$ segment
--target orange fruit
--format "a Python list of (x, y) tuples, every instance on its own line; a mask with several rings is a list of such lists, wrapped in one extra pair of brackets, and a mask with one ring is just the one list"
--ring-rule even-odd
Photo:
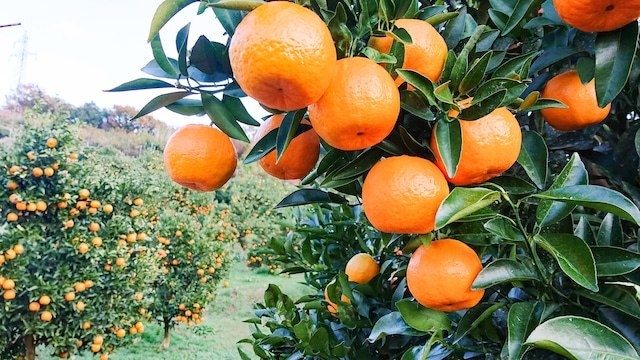
[[(262, 167), (265, 172), (279, 179), (283, 180), (300, 179), (307, 175), (314, 167), (319, 158), (320, 150), (320, 140), (315, 130), (310, 129), (292, 139), (279, 161), (276, 161), (276, 151), (274, 150), (258, 160), (258, 164)], [(256, 142), (258, 141), (274, 129), (279, 128), (284, 118), (284, 114), (279, 114), (271, 117), (262, 123), (256, 133), (254, 138)], [(301, 124), (310, 124), (304, 119)]]
[(330, 145), (340, 150), (360, 150), (375, 145), (384, 139), (394, 128), (400, 109), (400, 96), (393, 79), (384, 69), (368, 58), (358, 57), (342, 58), (338, 61), (328, 89), (317, 102), (309, 106), (308, 110), (311, 123), (318, 135)]
[(21, 244), (17, 244), (13, 247), (13, 251), (18, 255), (20, 255), (24, 253), (25, 249), (23, 245)]
[(213, 191), (223, 186), (234, 174), (237, 164), (237, 157), (235, 149), (229, 137), (221, 131), (210, 126), (195, 124), (190, 124), (180, 128), (170, 136), (166, 144), (163, 155), (165, 168), (170, 177), (174, 182), (191, 189), (201, 191)]
[(435, 217), (437, 209), (450, 192), (446, 179), (437, 166), (428, 160), (413, 156), (402, 155), (387, 158), (376, 163), (365, 178), (362, 190), (362, 203), (364, 211), (371, 224), (379, 230), (384, 232), (410, 234), (423, 234), (432, 231), (435, 227)]
[(84, 283), (85, 288), (88, 289), (92, 287), (93, 287), (94, 284), (92, 280), (86, 280)]
[(136, 217), (140, 215), (140, 211), (136, 209), (132, 209), (134, 210), (131, 210), (129, 216), (132, 218)]
[(16, 296), (16, 292), (13, 290), (6, 290), (3, 295), (4, 300), (11, 300), (15, 299)]
[(304, 108), (318, 100), (329, 86), (337, 57), (331, 33), (322, 19), (312, 11), (294, 3), (282, 1), (274, 1), (261, 5), (246, 15), (234, 31), (229, 48), (229, 60), (234, 76), (242, 90), (249, 96), (268, 107), (286, 111)]
[(87, 330), (91, 327), (91, 326), (90, 322), (86, 321), (82, 324), (82, 329)]
[(46, 142), (47, 147), (51, 148), (55, 148), (57, 146), (58, 142), (56, 138), (49, 138)]
[(13, 280), (9, 279), (5, 279), (5, 280), (2, 285), (2, 288), (5, 290), (11, 290), (15, 288), (15, 283)]
[(85, 303), (81, 301), (78, 301), (75, 306), (78, 311), (84, 311), (85, 309)]
[(109, 213), (113, 212), (113, 205), (109, 204), (105, 204), (103, 207), (103, 210), (105, 213)]
[(20, 201), (15, 204), (16, 205), (16, 209), (20, 211), (23, 211), (27, 209), (27, 205), (26, 202), (22, 201)]
[(14, 222), (18, 220), (18, 215), (16, 213), (10, 212), (12, 213), (8, 213), (6, 218), (8, 222)]
[(29, 311), (34, 312), (38, 312), (40, 310), (41, 306), (42, 305), (38, 302), (31, 302), (29, 305)]
[(73, 291), (69, 291), (71, 292), (66, 293), (64, 298), (65, 298), (66, 301), (70, 302), (76, 299), (76, 295)]
[(42, 168), (38, 167), (36, 167), (32, 169), (32, 173), (34, 177), (40, 177), (42, 176), (44, 172), (43, 172)]
[(131, 327), (129, 330), (129, 334), (134, 335), (138, 333), (138, 331), (135, 327)]
[(7, 189), (10, 190), (14, 190), (18, 188), (18, 183), (14, 181), (9, 181), (6, 186)]
[(99, 237), (95, 237), (92, 239), (92, 243), (95, 247), (99, 247), (102, 246), (103, 242), (101, 238)]
[(76, 160), (74, 159), (78, 159), (79, 155), (76, 153), (71, 153), (69, 156), (70, 158)]
[(47, 322), (51, 321), (53, 317), (52, 313), (48, 311), (43, 311), (40, 316), (41, 320)]
[(101, 345), (97, 344), (93, 344), (90, 346), (90, 350), (95, 353), (99, 352), (101, 349)]
[(17, 255), (13, 249), (6, 250), (4, 255), (7, 260), (11, 260), (15, 259), (16, 255)]
[(72, 228), (74, 225), (75, 224), (73, 220), (71, 219), (68, 220), (64, 222), (64, 226), (67, 228)]
[(117, 339), (118, 338), (124, 338), (126, 335), (126, 331), (123, 329), (118, 329), (116, 332)]
[[(459, 120), (461, 129), (462, 145), (457, 171), (453, 178), (448, 176), (437, 145), (435, 135), (431, 137), (430, 145), (436, 158), (436, 164), (450, 183), (458, 185), (466, 185), (482, 183), (501, 174), (512, 166), (516, 161), (520, 152), (522, 140), (522, 134), (519, 123), (513, 114), (507, 109), (502, 107), (479, 119), (472, 121)], [(472, 99), (467, 99), (459, 105), (464, 106)], [(456, 112), (452, 111), (448, 116), (457, 116)]]
[(224, 287), (228, 287), (229, 285), (230, 284), (226, 281), (224, 281), (223, 284)]
[(99, 224), (94, 222), (95, 223), (91, 223), (88, 228), (90, 232), (96, 232), (100, 230), (100, 226)]
[[(399, 19), (395, 21), (395, 26), (406, 30), (412, 38), (412, 44), (405, 45), (405, 51), (402, 69), (413, 70), (436, 82), (440, 79), (448, 53), (447, 46), (443, 38), (433, 26), (425, 21), (417, 19)], [(393, 40), (390, 36), (383, 37), (371, 37), (368, 45), (382, 53), (389, 54)], [(399, 85), (403, 83), (402, 77), (398, 76), (395, 83)]]
[(360, 253), (353, 256), (347, 263), (345, 268), (345, 272), (348, 277), (348, 280), (354, 282), (363, 284), (369, 283), (380, 271), (380, 267), (373, 257), (365, 253)]
[(121, 267), (125, 266), (125, 259), (123, 258), (117, 258), (115, 262), (116, 265)]
[(48, 206), (46, 202), (42, 201), (38, 201), (36, 204), (36, 210), (42, 212), (46, 211), (46, 210)]
[(99, 358), (99, 360), (107, 360), (109, 359), (109, 355), (106, 353), (102, 353)]
[(13, 175), (17, 173), (20, 169), (20, 167), (16, 165), (14, 165), (10, 167), (9, 171), (11, 175)]
[(463, 242), (453, 239), (433, 240), (428, 247), (421, 245), (413, 254), (408, 264), (406, 276), (408, 289), (417, 301), (426, 307), (441, 311), (456, 311), (473, 307), (480, 301), (484, 294), (484, 290), (471, 290), (471, 286), (478, 274), (482, 269), (482, 265), (475, 251)]
[(50, 304), (51, 302), (51, 300), (49, 296), (44, 295), (40, 297), (38, 301), (41, 305), (45, 306)]
[(96, 335), (93, 340), (93, 344), (102, 345), (104, 342), (104, 340), (102, 336), (100, 335)]
[(78, 193), (79, 197), (82, 199), (88, 199), (90, 195), (90, 191), (87, 189), (81, 189)]
[(48, 167), (44, 169), (44, 175), (47, 175), (45, 176), (50, 177), (54, 175), (55, 171), (50, 167)]
[(85, 290), (86, 290), (86, 286), (85, 286), (84, 282), (78, 282), (74, 287), (75, 291), (77, 292), (81, 292)]
[[(333, 284), (336, 280), (332, 280), (327, 286), (324, 290), (324, 295), (325, 299), (329, 304), (327, 308), (332, 314), (333, 315), (337, 317), (336, 313), (338, 312), (338, 305), (329, 299), (328, 290), (329, 285)], [(350, 303), (350, 299), (343, 294), (341, 294), (341, 296), (340, 300), (347, 303)]]
[(136, 198), (133, 203), (134, 203), (134, 205), (138, 206), (142, 206), (144, 202), (141, 198)]
[(542, 115), (548, 124), (558, 130), (565, 131), (569, 131), (578, 130), (598, 123), (604, 120), (609, 113), (612, 104), (607, 104), (604, 108), (600, 108), (597, 103), (595, 88), (595, 80), (593, 79), (586, 84), (582, 84), (576, 70), (571, 70), (557, 75), (547, 82), (541, 94), (542, 98), (551, 98), (560, 101), (569, 107), (565, 108), (546, 108), (541, 110)]
[(28, 210), (26, 211), (35, 212), (37, 210), (37, 206), (36, 203), (28, 203), (26, 209)]
[(88, 244), (84, 243), (80, 243), (78, 247), (78, 252), (81, 254), (85, 254), (89, 249)]
[(612, 31), (622, 27), (636, 20), (640, 15), (640, 0), (552, 0), (559, 17), (568, 24), (586, 32), (603, 32)]
[(101, 205), (100, 201), (96, 200), (92, 200), (90, 203), (90, 207), (93, 208), (99, 208)]

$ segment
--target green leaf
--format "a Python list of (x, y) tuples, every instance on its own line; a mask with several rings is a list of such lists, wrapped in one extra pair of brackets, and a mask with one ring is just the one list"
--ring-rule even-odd
[(489, 114), (502, 105), (507, 94), (508, 93), (506, 89), (501, 89), (480, 101), (476, 101), (476, 97), (472, 102), (471, 101), (472, 105), (462, 110), (462, 111), (457, 117), (458, 119), (463, 120), (476, 120), (481, 118)]
[(454, 334), (454, 344), (458, 342), (469, 333), (475, 329), (487, 319), (498, 309), (506, 305), (505, 302), (491, 304), (485, 303), (481, 303), (467, 310), (459, 322)]
[(141, 109), (132, 119), (136, 119), (175, 102), (191, 94), (191, 92), (185, 91), (179, 91), (181, 92), (176, 92), (164, 94), (158, 96), (154, 98)]
[(455, 187), (445, 199), (440, 206), (436, 214), (436, 229), (439, 229), (455, 221), (486, 207), (495, 202), (500, 200), (500, 192), (479, 187), (473, 188)]
[(429, 105), (417, 91), (404, 90), (400, 92), (401, 108), (420, 118), (427, 120), (431, 120), (434, 118), (434, 114), (431, 111)]
[[(578, 154), (574, 153), (569, 161), (550, 187), (550, 189), (555, 189), (571, 185), (584, 185), (588, 184), (588, 174), (586, 169)], [(536, 218), (538, 226), (542, 227), (559, 221), (571, 213), (576, 206), (562, 202), (557, 202), (546, 200), (541, 200), (536, 210)]]
[(395, 303), (395, 304), (406, 323), (413, 328), (419, 331), (427, 332), (440, 331), (451, 331), (451, 324), (449, 319), (444, 312), (439, 311), (424, 307), (415, 301), (408, 299), (404, 299)]
[(574, 235), (580, 238), (584, 241), (589, 245), (596, 245), (596, 241), (594, 232), (585, 216), (581, 216), (574, 230)]
[(165, 0), (159, 5), (154, 14), (152, 20), (150, 28), (150, 32), (147, 41), (149, 42), (158, 34), (160, 30), (174, 15), (187, 6), (192, 3), (198, 0)]
[(448, 49), (454, 49), (461, 39), (462, 39), (466, 21), (467, 13), (466, 7), (461, 7), (458, 16), (448, 21), (442, 34), (442, 35), (445, 40)]
[(569, 315), (557, 317), (547, 321), (538, 326), (527, 338), (526, 344), (549, 350), (571, 359), (589, 360), (606, 359), (616, 359), (620, 360), (627, 359), (638, 359), (639, 355), (628, 341), (620, 335), (597, 321), (587, 318)]
[(486, 101), (490, 98), (496, 98), (495, 94), (502, 91), (506, 91), (501, 102), (495, 104), (493, 108), (509, 105), (519, 98), (526, 89), (527, 85), (521, 81), (508, 78), (492, 78), (484, 83), (479, 87), (474, 95), (472, 103), (473, 104)]
[(156, 34), (151, 40), (151, 46), (154, 59), (159, 68), (163, 71), (169, 76), (174, 78), (177, 77), (177, 72), (174, 66), (169, 60), (165, 54), (159, 34)]
[(518, 177), (513, 176), (501, 175), (485, 183), (490, 186), (493, 185), (497, 185), (506, 192), (512, 194), (528, 194), (533, 193), (536, 189), (535, 185), (532, 184), (525, 180)]
[(618, 247), (604, 246), (595, 246), (591, 248), (594, 257), (598, 276), (614, 276), (623, 275), (634, 271), (640, 267), (640, 254), (636, 252)]
[(596, 60), (595, 75), (595, 83), (598, 105), (603, 108), (612, 101), (623, 89), (629, 77), (637, 47), (639, 30), (637, 22), (634, 21), (620, 29), (608, 32), (602, 32), (597, 34), (595, 44), (595, 56)]
[(553, 233), (548, 234), (534, 236), (537, 243), (554, 256), (563, 272), (581, 286), (592, 291), (598, 291), (598, 284), (596, 276), (595, 260), (589, 246), (581, 239), (571, 234)]
[(431, 80), (424, 76), (412, 70), (396, 69), (398, 75), (402, 77), (405, 81), (416, 88), (428, 101), (430, 105), (435, 106), (437, 103), (435, 95), (435, 85)]
[(210, 3), (207, 5), (212, 7), (230, 10), (235, 10), (246, 11), (248, 12), (266, 3), (266, 2), (259, 0), (220, 0), (214, 3)]
[(370, 169), (379, 161), (383, 154), (381, 150), (377, 148), (371, 148), (364, 151), (355, 158), (349, 162), (332, 174), (333, 178), (337, 180), (342, 180), (356, 177), (364, 173)]
[(524, 169), (527, 174), (537, 187), (541, 189), (545, 187), (548, 168), (548, 152), (546, 144), (543, 138), (537, 133), (533, 131), (523, 131), (522, 146), (517, 161)]
[(201, 35), (193, 46), (189, 59), (190, 64), (199, 70), (206, 74), (211, 75), (215, 73), (216, 69), (216, 49), (208, 39), (203, 35)]
[(493, 74), (493, 78), (507, 78), (511, 79), (514, 74), (519, 74), (524, 66), (536, 56), (540, 53), (528, 53), (520, 55), (510, 59), (503, 63), (497, 68), (495, 70)]
[(203, 106), (201, 100), (191, 99), (181, 99), (171, 104), (166, 106), (167, 109), (176, 113), (183, 115), (189, 116), (198, 115), (202, 115), (206, 113)]
[(276, 140), (276, 151), (277, 157), (276, 162), (280, 160), (286, 149), (291, 141), (295, 136), (296, 132), (305, 113), (307, 109), (303, 109), (293, 112), (288, 112), (284, 117), (278, 129)]
[(189, 75), (187, 63), (187, 48), (188, 38), (190, 27), (190, 23), (187, 23), (184, 27), (179, 30), (176, 36), (176, 48), (178, 52), (178, 67), (181, 74), (188, 77)]
[(246, 142), (250, 142), (250, 141), (244, 131), (238, 123), (233, 115), (219, 99), (213, 95), (202, 91), (201, 98), (204, 109), (208, 116), (218, 128), (232, 138)]
[(453, 95), (450, 88), (449, 89), (450, 82), (445, 82), (435, 88), (434, 93), (435, 96), (438, 100), (447, 104), (455, 105), (456, 102), (454, 100)]
[(251, 116), (248, 112), (240, 99), (236, 97), (224, 94), (222, 100), (222, 101), (225, 106), (233, 115), (237, 120), (245, 124), (253, 126), (258, 126), (261, 124)]
[(296, 206), (317, 203), (334, 203), (339, 204), (348, 203), (347, 199), (334, 193), (316, 189), (299, 189), (288, 195), (277, 204), (274, 208), (280, 208), (292, 206)]
[(473, 290), (485, 289), (506, 282), (511, 282), (531, 280), (541, 281), (537, 272), (533, 267), (515, 260), (503, 258), (494, 261), (483, 268), (474, 281), (471, 288)]
[(487, 71), (490, 59), (492, 55), (492, 51), (488, 51), (488, 52), (475, 62), (474, 63), (469, 71), (465, 74), (458, 87), (458, 92), (463, 95), (466, 94), (474, 88), (481, 82), (485, 75)]
[(581, 57), (576, 64), (576, 69), (578, 73), (580, 80), (582, 84), (586, 84), (594, 78), (595, 74), (595, 59), (591, 57)]
[(574, 185), (556, 189), (552, 189), (544, 192), (532, 195), (539, 198), (556, 200), (608, 212), (630, 221), (637, 225), (640, 225), (640, 212), (633, 202), (619, 192), (601, 186), (593, 185)]
[(368, 341), (372, 343), (389, 335), (396, 335), (419, 336), (424, 334), (423, 332), (416, 330), (411, 327), (404, 321), (400, 312), (395, 311), (379, 318), (374, 325), (368, 338)]
[(597, 245), (608, 246), (623, 247), (624, 243), (624, 237), (621, 223), (620, 218), (610, 213), (605, 216), (600, 225), (597, 236), (596, 241)]
[(634, 296), (630, 292), (619, 286), (613, 285), (604, 285), (599, 292), (592, 292), (584, 290), (577, 290), (577, 294), (618, 310), (637, 319), (640, 319), (640, 305)]
[(243, 18), (243, 13), (238, 10), (232, 10), (216, 8), (213, 8), (216, 18), (220, 23), (229, 37), (232, 37), (238, 24), (240, 23)]
[(527, 241), (525, 235), (511, 222), (504, 218), (500, 217), (496, 217), (484, 223), (484, 228), (488, 231), (504, 239), (519, 242)]
[(512, 12), (509, 17), (507, 22), (502, 30), (502, 35), (506, 35), (512, 32), (520, 23), (528, 13), (530, 8), (534, 3), (534, 1), (528, 0), (517, 0)]
[(162, 80), (145, 78), (139, 78), (122, 84), (116, 87), (109, 90), (104, 90), (107, 92), (116, 92), (123, 91), (140, 90), (148, 89), (165, 88), (174, 88), (175, 86)]
[(363, 54), (368, 58), (377, 63), (389, 63), (393, 64), (397, 63), (397, 59), (393, 56), (388, 54), (382, 53), (375, 49), (367, 46), (362, 51)]
[(450, 122), (440, 118), (435, 125), (434, 131), (437, 147), (440, 154), (449, 178), (453, 178), (456, 173), (462, 149), (462, 137), (460, 124), (457, 118)]
[(507, 358), (512, 359), (521, 359), (524, 354), (528, 349), (524, 344), (525, 340), (529, 335), (540, 323), (543, 314), (544, 304), (541, 302), (519, 302), (512, 305), (509, 311), (507, 319), (508, 335), (505, 345), (508, 354)]

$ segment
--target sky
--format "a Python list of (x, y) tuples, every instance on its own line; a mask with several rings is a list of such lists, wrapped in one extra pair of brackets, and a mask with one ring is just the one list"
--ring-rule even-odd
[[(153, 58), (150, 46), (146, 42), (152, 17), (161, 0), (110, 0), (106, 1), (88, 0), (35, 0), (27, 1), (1, 0), (0, 5), (0, 25), (18, 23), (22, 25), (0, 28), (0, 104), (5, 104), (5, 97), (19, 84), (36, 84), (47, 93), (58, 97), (75, 106), (94, 101), (100, 108), (110, 108), (116, 105), (127, 105), (140, 109), (153, 97), (172, 90), (146, 90), (110, 93), (104, 91), (131, 80), (142, 77), (151, 77), (139, 70)], [(175, 36), (179, 29), (190, 22), (189, 48), (201, 34), (212, 40), (224, 42), (224, 31), (210, 9), (197, 16), (198, 3), (194, 3), (185, 8), (167, 23), (160, 33), (165, 51), (169, 57), (176, 58)], [(162, 109), (150, 114), (171, 126), (176, 127), (191, 123), (210, 123), (206, 117), (187, 117)], [(254, 104), (248, 103), (250, 110), (257, 117), (260, 112)]]

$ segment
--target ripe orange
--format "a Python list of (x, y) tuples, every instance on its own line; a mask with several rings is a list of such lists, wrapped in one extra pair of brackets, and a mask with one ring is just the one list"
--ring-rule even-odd
[(91, 326), (90, 322), (86, 321), (82, 324), (82, 329), (84, 330), (88, 330)]
[(14, 244), (13, 251), (18, 255), (20, 255), (24, 253), (25, 249), (23, 245), (21, 244), (16, 244), (15, 246)]
[[(336, 313), (338, 312), (338, 305), (329, 299), (328, 290), (329, 285), (333, 284), (336, 280), (332, 280), (327, 286), (324, 290), (324, 295), (325, 299), (329, 304), (327, 308), (332, 314), (333, 315), (337, 317)], [(340, 300), (347, 303), (350, 303), (350, 299), (343, 294), (341, 294), (341, 296)]]
[(94, 237), (92, 240), (92, 244), (96, 247), (98, 247), (102, 246), (103, 243), (102, 238), (98, 237)]
[[(311, 129), (293, 138), (286, 150), (277, 163), (275, 149), (260, 159), (258, 163), (263, 169), (267, 173), (279, 179), (283, 180), (300, 179), (307, 175), (314, 167), (319, 158), (320, 150), (320, 140), (315, 130)], [(281, 124), (284, 117), (283, 113), (271, 117), (262, 123), (256, 133), (254, 138), (256, 142), (265, 136), (272, 130), (278, 128)], [(303, 120), (302, 124), (309, 124), (307, 120)]]
[(414, 252), (409, 262), (406, 275), (408, 289), (417, 301), (426, 307), (441, 311), (455, 311), (473, 307), (480, 301), (484, 294), (484, 290), (470, 290), (471, 285), (482, 269), (482, 265), (475, 251), (461, 241), (452, 239), (444, 239), (431, 242), (428, 248), (422, 245)]
[(38, 301), (41, 305), (45, 306), (50, 304), (51, 302), (51, 300), (49, 296), (44, 295), (40, 297)]
[(104, 342), (104, 340), (102, 336), (100, 335), (96, 335), (93, 340), (93, 344), (102, 345)]
[(101, 205), (100, 201), (96, 200), (92, 200), (91, 202), (90, 200), (90, 207), (93, 208), (99, 208)]
[(106, 353), (102, 353), (99, 358), (99, 360), (107, 360), (109, 359), (109, 355)]
[(92, 344), (90, 347), (90, 350), (95, 353), (99, 352), (101, 349), (101, 345), (96, 344)]
[(368, 283), (380, 272), (380, 267), (376, 261), (368, 254), (364, 253), (360, 253), (353, 256), (347, 263), (345, 268), (345, 272), (348, 277), (348, 280), (354, 282), (362, 284)]
[(18, 183), (12, 180), (7, 183), (6, 188), (9, 190), (14, 190), (18, 188)]
[(282, 1), (274, 1), (262, 5), (250, 12), (238, 25), (229, 45), (229, 58), (235, 79), (246, 94), (268, 107), (286, 111), (304, 108), (318, 100), (329, 86), (337, 58), (336, 52), (330, 31), (322, 19), (312, 11), (294, 3)]
[(87, 189), (81, 189), (78, 193), (79, 197), (82, 199), (88, 199), (90, 195), (90, 191)]
[(126, 335), (126, 331), (123, 329), (118, 329), (116, 332), (117, 339), (118, 338), (124, 338)]
[(34, 312), (38, 312), (40, 310), (41, 306), (42, 305), (38, 302), (31, 302), (29, 305), (29, 311)]
[(14, 222), (18, 220), (18, 215), (16, 213), (10, 212), (12, 213), (8, 213), (6, 218), (8, 222)]
[(553, 0), (554, 6), (560, 18), (570, 25), (586, 32), (603, 32), (612, 31), (622, 27), (636, 20), (640, 15), (640, 0)]
[(27, 210), (27, 211), (31, 212), (35, 212), (37, 210), (37, 206), (36, 203), (28, 203), (26, 208)]
[(88, 228), (90, 232), (96, 232), (100, 230), (100, 226), (99, 224), (94, 222), (95, 223), (91, 223)]
[(17, 255), (13, 249), (6, 250), (4, 255), (7, 260), (11, 260), (15, 259), (16, 255)]
[(36, 167), (32, 169), (32, 173), (34, 177), (40, 177), (42, 176), (44, 172), (43, 172), (42, 168), (38, 167)]
[[(417, 19), (399, 19), (395, 21), (395, 25), (399, 28), (405, 29), (410, 35), (413, 43), (405, 46), (405, 51), (402, 69), (406, 69), (413, 70), (436, 82), (440, 79), (448, 53), (447, 46), (443, 38), (433, 26), (425, 21)], [(391, 48), (393, 40), (390, 36), (383, 37), (371, 37), (368, 45), (382, 53), (388, 54)], [(401, 85), (404, 81), (399, 75), (396, 81), (397, 85)]]
[(38, 201), (36, 204), (36, 210), (42, 212), (46, 211), (46, 210), (48, 206), (46, 202), (42, 201)]
[(78, 252), (81, 254), (86, 254), (84, 253), (88, 252), (89, 248), (88, 244), (84, 243), (80, 243), (78, 247)]
[(105, 204), (103, 207), (103, 211), (106, 213), (112, 213), (113, 211), (113, 205), (109, 204)]
[(20, 172), (20, 167), (16, 165), (14, 165), (10, 167), (9, 171), (11, 175), (13, 175), (17, 173), (19, 170)]
[[(489, 114), (477, 120), (471, 121), (459, 120), (461, 129), (462, 147), (456, 175), (452, 178), (448, 176), (437, 145), (435, 135), (431, 137), (430, 145), (436, 157), (436, 164), (451, 184), (464, 185), (477, 184), (498, 176), (511, 167), (516, 161), (519, 155), (522, 141), (522, 133), (518, 121), (510, 111), (503, 107), (495, 110)], [(453, 116), (457, 115), (454, 110), (448, 115)], [(464, 107), (471, 99), (460, 104)]]
[(49, 167), (48, 167), (44, 169), (44, 174), (48, 177), (49, 177), (53, 176), (55, 172), (53, 168)]
[(86, 290), (86, 286), (85, 286), (84, 282), (80, 282), (76, 284), (75, 284), (74, 288), (76, 292), (81, 292), (85, 290)]
[(134, 210), (131, 210), (129, 216), (132, 218), (136, 217), (140, 215), (140, 211), (136, 209), (132, 209)]
[(125, 266), (125, 259), (120, 257), (121, 258), (117, 258), (115, 262), (116, 265), (121, 267)]
[(235, 149), (229, 137), (221, 131), (210, 126), (195, 124), (190, 124), (182, 127), (172, 134), (168, 140), (164, 150), (164, 164), (167, 172), (172, 180), (179, 184), (188, 188), (200, 191), (213, 191), (224, 185), (234, 174), (237, 164), (237, 157)]
[(134, 201), (134, 205), (138, 206), (142, 206), (144, 202), (141, 198), (136, 198)]
[(230, 284), (226, 281), (224, 281), (223, 284), (224, 287), (228, 287), (229, 285)]
[(558, 130), (567, 131), (578, 130), (598, 123), (605, 119), (609, 113), (612, 104), (608, 104), (605, 108), (600, 108), (597, 103), (595, 88), (595, 81), (592, 79), (588, 84), (582, 84), (576, 70), (571, 70), (555, 76), (550, 80), (547, 83), (541, 94), (542, 97), (555, 99), (565, 104), (569, 108), (550, 108), (542, 109), (541, 113), (548, 124)]
[(384, 139), (394, 128), (400, 109), (400, 96), (392, 77), (381, 67), (369, 59), (361, 57), (353, 57), (339, 60), (328, 89), (317, 102), (309, 106), (309, 117), (312, 125), (320, 137), (333, 147), (343, 150), (360, 150), (375, 145)]
[(16, 292), (13, 290), (6, 290), (3, 295), (4, 300), (8, 300), (7, 301), (15, 299), (16, 295)]
[(75, 305), (77, 310), (80, 311), (84, 311), (85, 309), (85, 303), (81, 301), (78, 301)]
[(15, 283), (13, 280), (9, 279), (5, 279), (5, 280), (2, 285), (2, 288), (5, 290), (11, 290), (15, 288)]
[(70, 302), (76, 299), (76, 295), (73, 291), (69, 291), (71, 292), (66, 293), (64, 297), (66, 301)]
[(47, 322), (51, 321), (53, 317), (52, 313), (48, 311), (43, 311), (40, 316), (41, 320)]
[(362, 202), (364, 211), (371, 224), (380, 231), (392, 233), (417, 234), (423, 234), (432, 231), (435, 227), (435, 214), (441, 203), (449, 193), (449, 189), (446, 179), (437, 166), (428, 160), (413, 156), (403, 155), (384, 159), (375, 164), (366, 177), (362, 189)]
[(49, 138), (46, 142), (47, 147), (51, 148), (55, 148), (57, 146), (58, 142), (56, 138)]

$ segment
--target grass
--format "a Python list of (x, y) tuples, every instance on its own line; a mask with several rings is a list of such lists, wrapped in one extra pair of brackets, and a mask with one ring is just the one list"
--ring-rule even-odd
[[(188, 328), (183, 324), (173, 329), (171, 336), (171, 346), (165, 350), (159, 350), (158, 345), (162, 342), (163, 330), (161, 326), (156, 324), (145, 324), (145, 330), (141, 341), (129, 347), (118, 349), (110, 356), (110, 360), (176, 360), (180, 359), (199, 360), (232, 360), (240, 359), (237, 349), (238, 341), (251, 335), (250, 325), (242, 321), (252, 317), (253, 303), (262, 302), (264, 292), (270, 283), (275, 284), (294, 299), (298, 298), (303, 295), (313, 293), (314, 289), (300, 283), (303, 279), (302, 276), (276, 276), (258, 273), (248, 269), (242, 263), (237, 262), (228, 274), (229, 287), (225, 288), (221, 286), (214, 301), (209, 305), (202, 323), (198, 326)], [(53, 360), (57, 358), (46, 355), (47, 349), (38, 349), (39, 359)], [(86, 354), (75, 358), (84, 360), (97, 359), (90, 354)], [(248, 355), (252, 353), (250, 347), (246, 344), (241, 346)]]

